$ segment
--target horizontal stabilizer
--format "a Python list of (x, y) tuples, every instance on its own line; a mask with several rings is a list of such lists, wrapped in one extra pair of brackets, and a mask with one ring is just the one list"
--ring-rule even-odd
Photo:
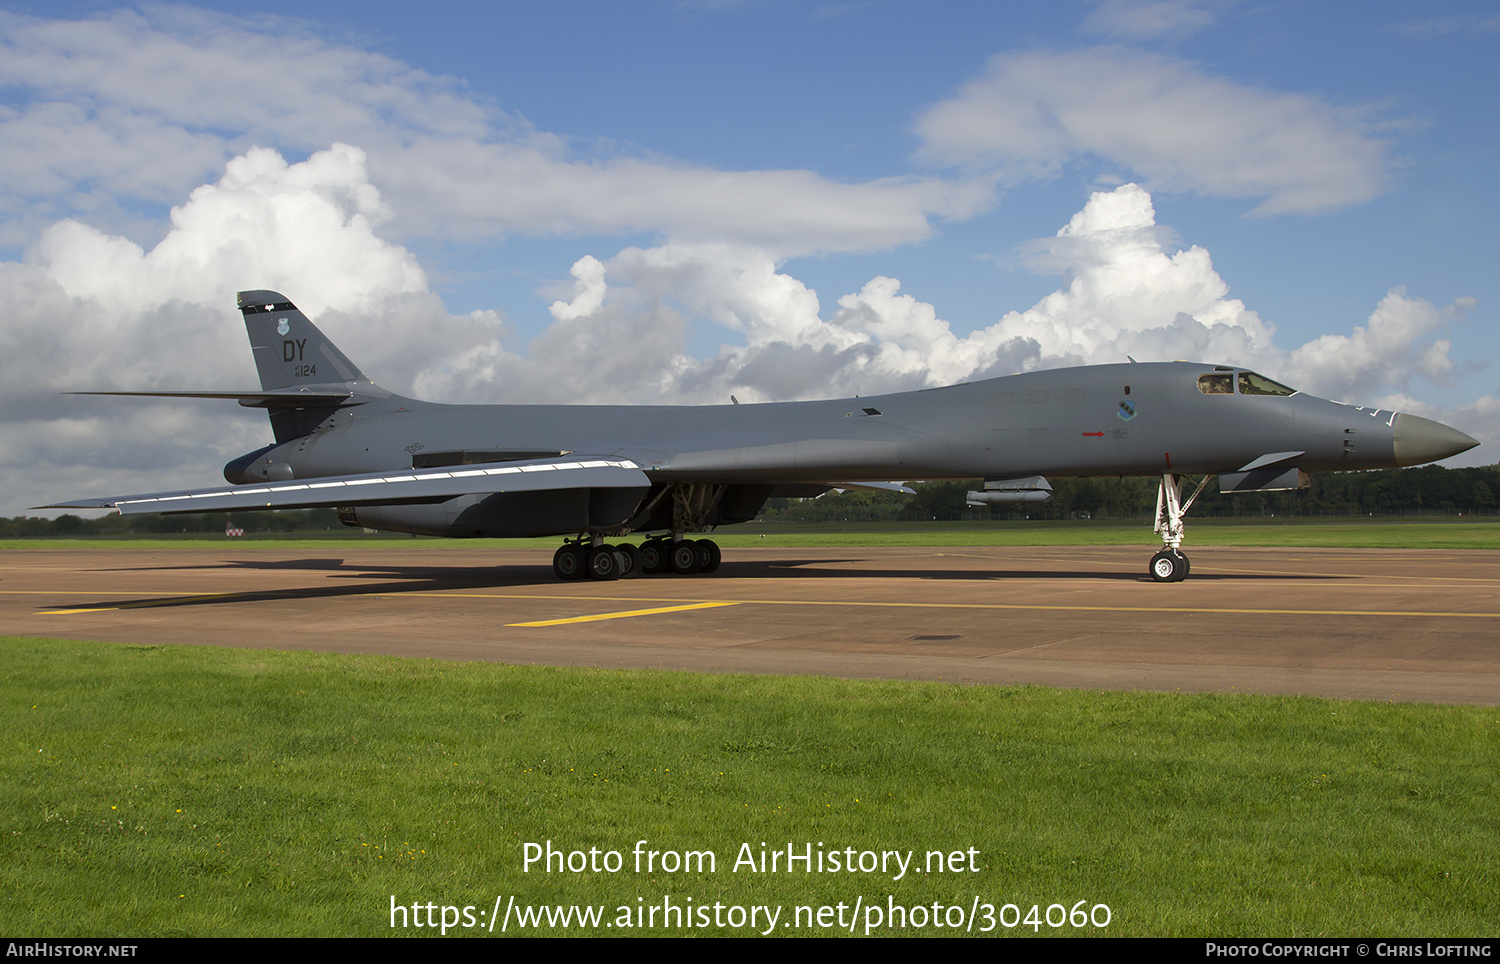
[(440, 502), (465, 495), (570, 489), (629, 488), (649, 489), (650, 481), (637, 464), (629, 460), (577, 458), (458, 466), (449, 469), (376, 473), (303, 479), (260, 485), (233, 486), (64, 502), (36, 508), (116, 509), (123, 515), (168, 514), (371, 505), (396, 505)]
[(375, 396), (357, 394), (339, 384), (324, 390), (297, 389), (293, 390), (248, 392), (202, 391), (89, 391), (69, 392), (64, 394), (83, 395), (217, 399), (235, 399), (244, 407), (280, 408), (317, 407), (362, 404)]

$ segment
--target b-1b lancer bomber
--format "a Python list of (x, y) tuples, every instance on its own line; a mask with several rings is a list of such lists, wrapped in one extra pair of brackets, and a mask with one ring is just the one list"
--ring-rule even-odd
[[(753, 518), (770, 496), (815, 496), (834, 488), (904, 489), (892, 479), (986, 479), (969, 499), (976, 504), (1042, 500), (1050, 493), (1047, 477), (1158, 476), (1156, 527), (1164, 546), (1150, 559), (1149, 575), (1159, 583), (1183, 580), (1190, 568), (1182, 547), (1186, 512), (1212, 475), (1227, 493), (1305, 488), (1309, 473), (1410, 466), (1450, 457), (1479, 444), (1463, 432), (1423, 417), (1319, 399), (1243, 368), (1184, 362), (1102, 365), (1026, 373), (913, 392), (837, 400), (705, 406), (475, 405), (436, 404), (399, 396), (376, 385), (281, 293), (255, 289), (238, 294), (261, 384), (260, 391), (111, 392), (106, 394), (236, 399), (242, 406), (267, 408), (275, 441), (224, 466), (228, 487), (69, 501), (49, 508), (115, 508), (123, 514), (216, 512), (336, 506), (342, 522), (371, 529), (450, 537), (566, 536), (552, 563), (557, 577), (611, 579), (638, 573), (707, 573), (719, 568), (720, 552), (714, 541), (687, 536)], [(1204, 480), (1184, 499), (1184, 482), (1196, 474)], [(639, 545), (615, 540), (632, 534), (648, 535)]]

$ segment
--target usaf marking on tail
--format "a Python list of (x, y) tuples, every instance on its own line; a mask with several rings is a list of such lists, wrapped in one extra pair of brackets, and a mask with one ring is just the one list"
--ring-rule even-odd
[[(1225, 492), (1305, 488), (1309, 472), (1406, 467), (1453, 456), (1479, 444), (1461, 431), (1419, 416), (1340, 403), (1308, 395), (1246, 369), (1184, 362), (1092, 366), (1021, 374), (933, 389), (853, 399), (711, 406), (448, 405), (402, 397), (378, 387), (282, 294), (260, 289), (238, 294), (261, 384), (260, 392), (106, 392), (97, 394), (237, 399), (242, 406), (267, 408), (276, 442), (226, 464), (227, 487), (60, 502), (46, 508), (115, 508), (123, 514), (212, 512), (335, 506), (347, 525), (445, 537), (567, 536), (553, 558), (558, 577), (612, 579), (628, 573), (713, 572), (721, 560), (715, 542), (685, 536), (752, 519), (770, 496), (813, 496), (834, 488), (907, 489), (889, 479), (984, 478), (984, 490), (968, 494), (974, 504), (1046, 500), (1052, 493), (1046, 477), (1159, 476), (1155, 527), (1164, 544), (1148, 566), (1151, 577), (1164, 583), (1184, 579), (1190, 567), (1182, 549), (1186, 513), (1211, 476)], [(606, 541), (634, 533), (650, 535), (639, 545)], [(1182, 498), (1189, 475), (1204, 476), (1191, 497)]]

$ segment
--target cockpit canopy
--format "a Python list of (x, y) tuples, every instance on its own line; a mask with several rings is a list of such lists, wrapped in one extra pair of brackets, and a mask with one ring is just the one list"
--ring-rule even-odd
[(1234, 385), (1238, 384), (1238, 394), (1243, 395), (1278, 396), (1290, 396), (1296, 394), (1297, 390), (1249, 370), (1237, 370), (1221, 366), (1215, 368), (1214, 372), (1201, 375), (1197, 381), (1199, 392), (1208, 395), (1231, 395), (1236, 393)]

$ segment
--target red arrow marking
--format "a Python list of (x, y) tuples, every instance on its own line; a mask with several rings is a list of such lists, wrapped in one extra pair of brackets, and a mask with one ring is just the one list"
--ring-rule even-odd
[(1087, 432), (1081, 434), (1085, 437), (1103, 437), (1105, 433), (1101, 431), (1097, 432)]

